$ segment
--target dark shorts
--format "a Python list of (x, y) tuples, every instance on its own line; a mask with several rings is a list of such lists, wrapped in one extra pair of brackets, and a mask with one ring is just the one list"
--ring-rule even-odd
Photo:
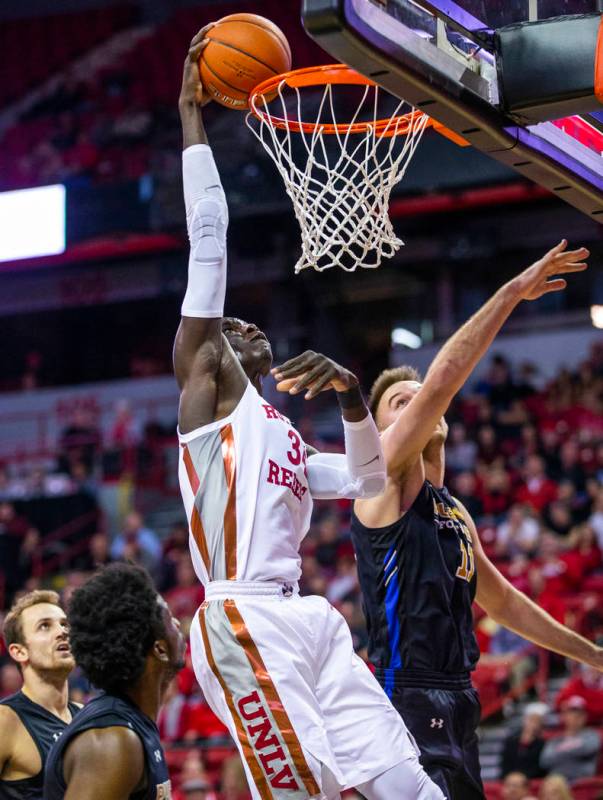
[(480, 720), (481, 708), (477, 692), (473, 689), (443, 689), (394, 686), (388, 692), (393, 704), (400, 714), (421, 750), (421, 763), (430, 777), (442, 790), (449, 800), (486, 800), (481, 779), (478, 748), (477, 729)]

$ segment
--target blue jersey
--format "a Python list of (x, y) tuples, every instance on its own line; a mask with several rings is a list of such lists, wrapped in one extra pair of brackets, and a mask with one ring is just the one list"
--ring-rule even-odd
[(63, 772), (63, 760), (65, 751), (71, 741), (77, 736), (87, 730), (119, 726), (129, 728), (137, 734), (143, 746), (145, 759), (145, 786), (130, 795), (130, 800), (168, 800), (171, 796), (169, 775), (157, 727), (129, 698), (102, 693), (85, 706), (52, 748), (47, 759), (44, 784), (44, 800), (63, 800), (66, 789)]
[[(32, 739), (39, 753), (42, 766), (40, 772), (33, 777), (10, 781), (0, 778), (0, 800), (42, 800), (43, 794), (44, 768), (48, 754), (53, 744), (62, 734), (67, 727), (67, 723), (27, 697), (22, 691), (0, 700), (0, 704), (10, 707), (17, 715)], [(73, 718), (80, 708), (72, 703), (67, 704)]]
[(470, 686), (469, 673), (477, 663), (479, 651), (473, 628), (472, 604), (476, 590), (475, 563), (471, 535), (460, 510), (446, 488), (437, 489), (426, 480), (413, 505), (401, 518), (392, 524), (381, 528), (366, 528), (353, 514), (351, 532), (357, 556), (358, 570), (369, 636), (369, 658), (376, 668), (376, 676), (391, 695), (394, 685), (441, 688)]

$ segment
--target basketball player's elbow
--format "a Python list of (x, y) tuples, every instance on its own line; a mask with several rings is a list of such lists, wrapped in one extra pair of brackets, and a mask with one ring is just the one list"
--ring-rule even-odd
[(369, 499), (383, 494), (385, 490), (387, 477), (385, 471), (368, 475), (356, 479), (356, 488), (357, 494), (354, 499)]
[(228, 209), (224, 195), (220, 186), (218, 191), (213, 195), (207, 191), (198, 199), (193, 207), (191, 218), (189, 222), (189, 235), (194, 261), (201, 264), (221, 263), (224, 258), (226, 249), (226, 235), (228, 224)]
[(458, 367), (452, 359), (445, 359), (442, 363), (435, 365), (433, 369), (429, 370), (424, 382), (423, 389), (428, 391), (429, 395), (434, 401), (447, 404), (457, 392), (462, 384), (459, 384), (459, 376), (460, 372)]
[(509, 620), (515, 615), (514, 602), (516, 591), (502, 576), (488, 575), (480, 571), (478, 566), (478, 593), (476, 601), (493, 621), (502, 625), (507, 625)]

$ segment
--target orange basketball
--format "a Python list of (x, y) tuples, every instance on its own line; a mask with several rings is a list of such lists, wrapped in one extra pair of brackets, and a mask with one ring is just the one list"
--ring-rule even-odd
[(210, 41), (201, 56), (199, 64), (202, 83), (212, 99), (229, 108), (244, 110), (248, 109), (249, 93), (266, 78), (291, 70), (291, 51), (286, 38), (280, 29), (268, 19), (254, 14), (240, 13), (224, 17), (208, 32), (207, 37)]

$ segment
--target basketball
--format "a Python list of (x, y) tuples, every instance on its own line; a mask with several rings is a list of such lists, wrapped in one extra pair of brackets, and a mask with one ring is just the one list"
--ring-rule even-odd
[(265, 79), (291, 70), (291, 52), (287, 39), (280, 29), (268, 19), (254, 14), (241, 13), (227, 16), (218, 21), (206, 36), (211, 40), (200, 57), (200, 74), (203, 85), (213, 100), (226, 107), (239, 110), (247, 110), (250, 92)]

